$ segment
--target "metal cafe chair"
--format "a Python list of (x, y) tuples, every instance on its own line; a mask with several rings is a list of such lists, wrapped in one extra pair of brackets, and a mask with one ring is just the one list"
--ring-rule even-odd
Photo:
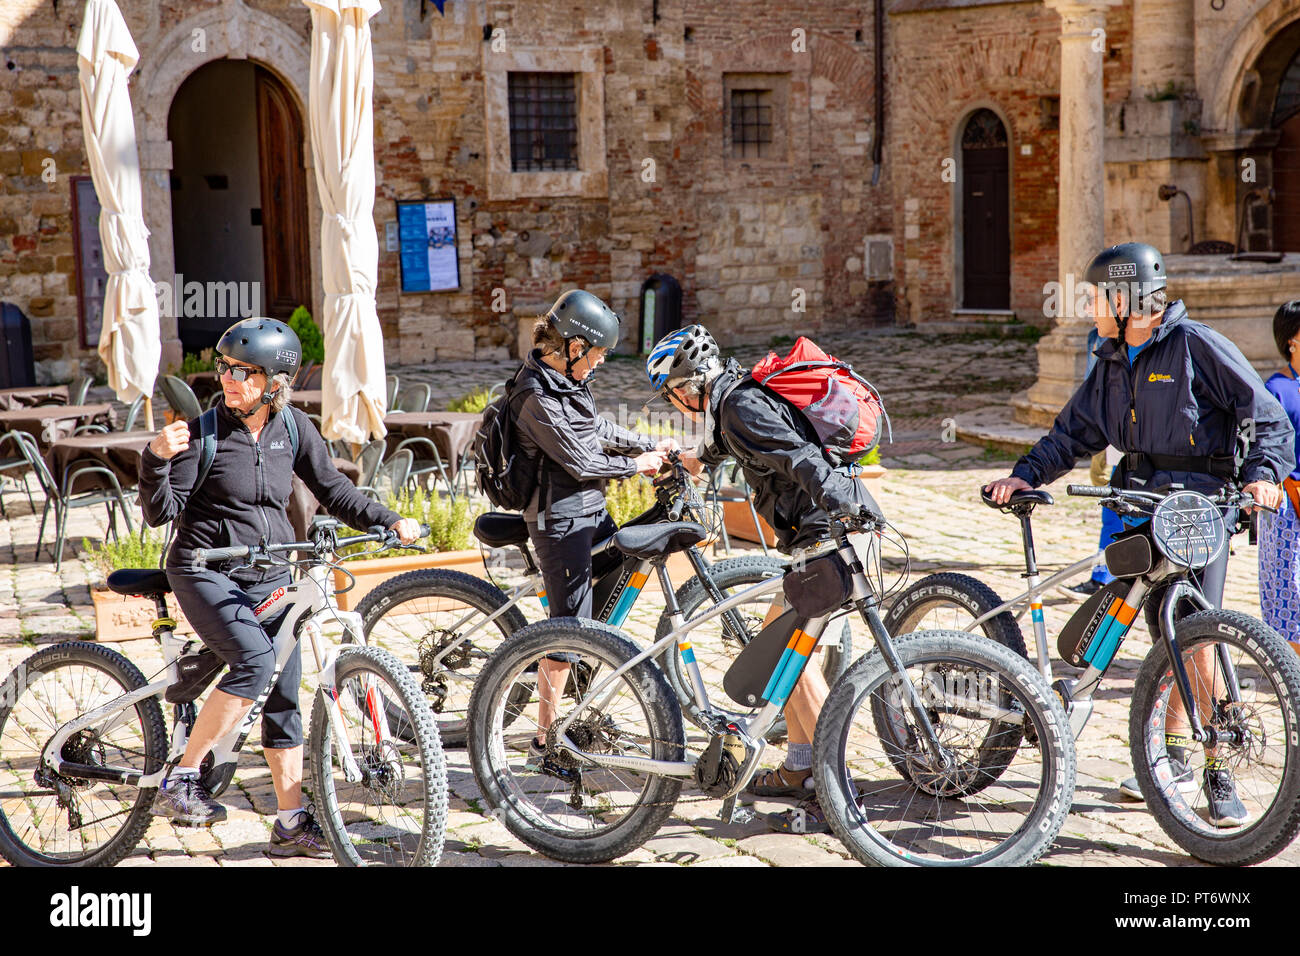
[[(725, 502), (743, 502), (747, 504), (754, 526), (757, 539), (765, 556), (770, 553), (752, 498), (752, 493), (746, 484), (722, 485), (723, 472), (730, 464), (733, 483), (739, 466), (733, 459), (728, 458), (710, 471), (704, 497), (705, 501), (720, 509)], [(720, 522), (721, 540), (726, 554), (731, 555), (732, 549), (725, 519)]]
[(426, 383), (419, 383), (399, 392), (394, 410), (398, 412), (426, 412), (431, 399), (431, 387)]
[(408, 448), (395, 451), (381, 463), (368, 483), (358, 485), (358, 489), (378, 501), (385, 501), (384, 493), (389, 490), (395, 496), (400, 495), (409, 480), (414, 455)]
[(163, 376), (160, 384), (166, 401), (178, 418), (189, 421), (202, 415), (203, 408), (190, 386), (183, 380), (175, 376)]
[(399, 388), (399, 377), (395, 375), (388, 375), (386, 381), (387, 386), (386, 407), (390, 412), (396, 410), (395, 404)]
[[(28, 459), (18, 444), (16, 435), (22, 434), (35, 444), (35, 440), (26, 432), (10, 431), (0, 435), (0, 479), (12, 480), (17, 486), (18, 478), (21, 477), (23, 489), (27, 495), (32, 512), (34, 514), (34, 501), (28, 481), (30, 466)], [(7, 517), (3, 501), (3, 487), (0, 485), (0, 516)]]
[[(446, 487), (451, 498), (455, 501), (456, 493), (453, 482), (449, 476), (436, 444), (430, 438), (422, 436), (405, 438), (397, 445), (394, 451), (410, 450), (413, 456), (413, 462), (409, 477), (413, 481), (420, 479), (426, 479), (431, 475), (437, 475)], [(428, 450), (429, 457), (414, 458), (415, 449)]]

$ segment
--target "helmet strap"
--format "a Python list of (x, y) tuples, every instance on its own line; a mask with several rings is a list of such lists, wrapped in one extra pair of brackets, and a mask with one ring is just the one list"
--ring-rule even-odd
[[(573, 377), (573, 370), (576, 364), (586, 357), (594, 346), (589, 346), (574, 358), (567, 344), (572, 340), (566, 340), (565, 350), (566, 354), (566, 359), (565, 374), (568, 379), (575, 384), (583, 384), (578, 380)], [(595, 369), (591, 369), (588, 374), (585, 380), (588, 384), (595, 373)]]

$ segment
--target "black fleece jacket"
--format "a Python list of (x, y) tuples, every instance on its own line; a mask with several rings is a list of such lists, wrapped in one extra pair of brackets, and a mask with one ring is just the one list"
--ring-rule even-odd
[[(292, 475), (297, 474), (331, 515), (360, 531), (375, 525), (389, 527), (401, 517), (364, 495), (334, 465), (326, 444), (306, 414), (291, 406), (269, 418), (256, 443), (244, 423), (233, 415), (221, 401), (216, 418), (216, 454), (202, 487), (193, 495), (200, 454), (199, 419), (189, 421), (191, 446), (168, 461), (145, 449), (138, 468), (140, 501), (146, 522), (154, 528), (178, 517), (175, 540), (167, 559), (167, 569), (186, 569), (194, 549), (256, 544), (264, 539), (271, 544), (291, 542), (294, 536), (286, 509), (292, 488)], [(283, 414), (295, 415), (300, 444), (295, 458)], [(260, 580), (266, 573), (247, 571), (235, 576), (242, 580)]]

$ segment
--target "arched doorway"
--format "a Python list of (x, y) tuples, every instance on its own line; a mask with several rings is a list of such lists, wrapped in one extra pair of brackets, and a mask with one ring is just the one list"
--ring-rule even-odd
[(298, 304), (310, 304), (307, 196), (303, 158), (303, 122), (298, 107), (282, 81), (268, 69), (248, 60), (217, 59), (199, 68), (177, 89), (168, 117), (168, 138), (172, 143), (171, 204), (176, 279), (175, 301), (179, 337), (185, 352), (212, 346), (222, 331), (238, 318), (255, 313), (287, 317)]
[(1008, 139), (1004, 124), (991, 109), (978, 109), (970, 115), (962, 131), (961, 217), (962, 229), (962, 308), (1008, 310), (1010, 303), (1009, 164)]
[(1279, 138), (1273, 152), (1273, 181), (1275, 192), (1274, 217), (1274, 249), (1289, 252), (1300, 252), (1300, 49), (1297, 49), (1283, 75), (1279, 85), (1272, 114), (1272, 127), (1278, 131)]

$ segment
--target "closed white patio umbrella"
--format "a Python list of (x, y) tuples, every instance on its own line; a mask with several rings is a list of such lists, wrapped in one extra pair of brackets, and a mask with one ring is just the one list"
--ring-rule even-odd
[(122, 402), (130, 402), (142, 394), (151, 399), (161, 354), (158, 311), (153, 282), (149, 278), (150, 257), (142, 212), (141, 181), (137, 142), (127, 83), (139, 55), (115, 0), (87, 0), (77, 47), (83, 131), (90, 170), (101, 208), (99, 227), (107, 279), (98, 352), (107, 367), (108, 382)]
[(386, 401), (383, 341), (375, 306), (379, 246), (373, 220), (375, 181), (373, 141), (373, 71), (369, 19), (381, 10), (379, 0), (304, 0), (311, 12), (312, 26), (309, 107), (310, 131), (322, 210), (321, 253), (324, 302), (321, 325), (326, 349), (322, 383), (322, 430), (324, 435), (356, 444), (387, 434), (383, 423)]

